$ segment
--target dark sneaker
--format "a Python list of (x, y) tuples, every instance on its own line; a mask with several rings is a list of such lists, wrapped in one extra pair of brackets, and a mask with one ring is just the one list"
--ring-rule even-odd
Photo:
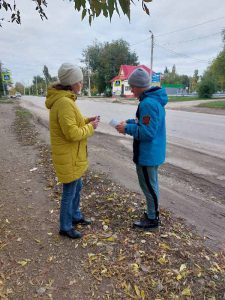
[(84, 225), (88, 225), (92, 224), (92, 221), (90, 219), (86, 219), (85, 217), (81, 218), (80, 220), (76, 220), (71, 223), (74, 225), (78, 225), (79, 224)]
[(82, 234), (80, 232), (73, 229), (68, 230), (70, 231), (66, 231), (60, 230), (59, 233), (61, 235), (66, 236), (73, 239), (81, 238), (82, 236)]
[(142, 229), (147, 230), (158, 228), (160, 223), (159, 218), (154, 219), (150, 219), (148, 218), (146, 213), (144, 213), (144, 215), (141, 219), (140, 221), (136, 221), (133, 223), (133, 227)]

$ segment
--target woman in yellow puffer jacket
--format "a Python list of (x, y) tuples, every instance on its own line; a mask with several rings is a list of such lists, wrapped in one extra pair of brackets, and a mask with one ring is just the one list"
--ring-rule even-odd
[(60, 212), (60, 234), (73, 238), (81, 238), (81, 233), (73, 229), (73, 225), (80, 224), (87, 225), (92, 224), (90, 220), (85, 219), (80, 210), (80, 193), (82, 186), (82, 182), (81, 177), (88, 168), (87, 151), (87, 138), (93, 135), (94, 131), (97, 127), (99, 122), (99, 117), (84, 118), (81, 113), (75, 102), (77, 98), (76, 94), (78, 94), (82, 88), (83, 76), (81, 69), (77, 66), (67, 63), (61, 65), (58, 71), (59, 82), (49, 89), (46, 99), (46, 106), (50, 111), (50, 133), (52, 152), (53, 164), (59, 181), (63, 183), (63, 191)]

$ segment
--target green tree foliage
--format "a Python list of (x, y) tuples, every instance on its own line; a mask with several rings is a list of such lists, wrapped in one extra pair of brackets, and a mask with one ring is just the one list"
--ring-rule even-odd
[(212, 63), (208, 71), (208, 72), (216, 81), (218, 90), (220, 90), (225, 91), (225, 46), (224, 49), (223, 49)]
[(225, 46), (225, 29), (223, 29), (222, 32), (222, 40), (224, 44), (224, 48)]
[(39, 75), (35, 76), (34, 75), (32, 85), (30, 86), (30, 90), (31, 94), (36, 95), (44, 95), (46, 92), (46, 83), (45, 78), (44, 78)]
[(196, 69), (194, 72), (194, 73), (190, 80), (190, 88), (191, 92), (195, 92), (197, 91), (198, 83), (200, 77), (198, 73), (200, 72)]
[(32, 83), (31, 85), (26, 87), (25, 89), (25, 93), (27, 94), (38, 95), (46, 95), (48, 87), (53, 83), (57, 81), (59, 79), (55, 76), (51, 76), (49, 72), (48, 68), (45, 64), (43, 68), (43, 73), (44, 77), (43, 77), (39, 75), (33, 77)]
[(22, 83), (18, 82), (16, 82), (15, 87), (16, 92), (18, 92), (22, 94), (24, 94), (24, 85)]
[(165, 75), (169, 73), (169, 71), (167, 67), (165, 67), (164, 74)]
[(38, 75), (36, 76), (34, 76), (33, 79), (33, 85), (37, 84), (35, 83), (40, 84), (45, 84), (45, 79), (42, 77)]
[(172, 68), (172, 69), (171, 73), (170, 70), (166, 67), (164, 71), (164, 76), (163, 83), (166, 84), (176, 84), (180, 83), (179, 80), (179, 76), (180, 75), (176, 74), (176, 69), (175, 64)]
[(45, 76), (46, 84), (47, 84), (51, 82), (52, 82), (52, 78), (50, 74), (47, 66), (45, 65), (44, 64), (43, 72), (44, 78)]
[[(20, 10), (17, 6), (17, 2), (19, 1), (5, 0), (0, 0), (0, 9), (1, 13), (0, 18), (0, 22), (4, 20), (3, 16), (2, 18), (3, 12), (3, 11), (10, 14), (10, 20), (12, 23), (15, 22), (18, 24), (21, 24), (21, 17)], [(35, 9), (39, 14), (42, 20), (47, 18), (43, 8), (44, 6), (47, 7), (47, 1), (45, 0), (33, 0), (33, 1), (35, 5)], [(2, 26), (1, 23), (0, 24), (0, 26)]]
[[(101, 14), (107, 18), (111, 19), (114, 13), (116, 13), (119, 15), (122, 13), (130, 19), (130, 9), (131, 3), (135, 4), (135, 0), (69, 0), (70, 2), (74, 2), (74, 9), (81, 13), (81, 17), (82, 21), (87, 16), (90, 25), (95, 18), (100, 16)], [(0, 10), (4, 11), (9, 13), (10, 15), (11, 22), (16, 22), (17, 24), (21, 24), (20, 8), (17, 7), (18, 0), (0, 0)], [(47, 5), (47, 0), (33, 0), (36, 10), (39, 14), (42, 20), (47, 18), (44, 9)], [(146, 3), (153, 1), (151, 0), (137, 0), (136, 2), (140, 2), (142, 6), (144, 12), (149, 15), (150, 13)], [(0, 20), (1, 22), (4, 18), (0, 16)]]
[(205, 76), (201, 81), (198, 86), (198, 94), (199, 98), (212, 98), (213, 93), (217, 92), (216, 91), (216, 85), (214, 80), (209, 76)]
[(167, 67), (165, 68), (164, 73), (164, 79), (162, 81), (163, 84), (182, 84), (184, 87), (185, 88), (190, 86), (190, 78), (186, 75), (181, 75), (177, 74), (176, 70), (176, 66), (174, 65), (173, 65), (171, 73), (170, 71)]
[(117, 75), (122, 64), (133, 65), (138, 65), (138, 58), (135, 52), (131, 52), (128, 43), (122, 39), (111, 42), (101, 43), (96, 42), (92, 45), (87, 47), (83, 52), (84, 61), (86, 65), (86, 69), (90, 68), (91, 72), (91, 76), (92, 88), (96, 87), (99, 94), (100, 93), (105, 92), (106, 88), (110, 86), (110, 80)]
[[(222, 39), (224, 43), (224, 46), (222, 50), (218, 55), (213, 61), (204, 74), (202, 80), (199, 87), (206, 83), (209, 85), (214, 87), (216, 91), (225, 91), (225, 30), (223, 30), (222, 33)], [(211, 80), (211, 84), (209, 83)]]

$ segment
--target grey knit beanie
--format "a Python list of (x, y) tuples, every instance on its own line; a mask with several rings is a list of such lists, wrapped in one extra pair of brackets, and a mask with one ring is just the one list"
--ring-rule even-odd
[(150, 78), (149, 74), (145, 70), (141, 68), (136, 68), (131, 74), (128, 79), (128, 83), (130, 86), (139, 87), (143, 88), (151, 86), (150, 85)]
[(58, 71), (58, 77), (61, 85), (62, 84), (64, 86), (70, 86), (83, 80), (83, 75), (82, 70), (78, 66), (68, 63), (63, 63), (60, 67)]

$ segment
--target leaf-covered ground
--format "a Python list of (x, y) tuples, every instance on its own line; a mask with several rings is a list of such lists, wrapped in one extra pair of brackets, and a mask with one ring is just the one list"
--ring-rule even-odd
[[(20, 217), (20, 227), (12, 226), (14, 221), (4, 215), (1, 227), (1, 259), (2, 271), (0, 279), (0, 298), (5, 299), (121, 299), (146, 299), (150, 300), (171, 299), (200, 299), (215, 300), (225, 299), (225, 252), (216, 253), (211, 251), (204, 246), (204, 241), (185, 225), (182, 221), (171, 216), (169, 212), (161, 209), (161, 220), (162, 224), (159, 230), (145, 232), (132, 229), (132, 222), (140, 217), (144, 209), (144, 196), (129, 191), (113, 182), (103, 174), (98, 174), (92, 170), (88, 172), (84, 178), (84, 186), (82, 194), (82, 208), (86, 216), (92, 217), (94, 224), (85, 228), (77, 227), (84, 235), (82, 239), (74, 241), (58, 236), (58, 219), (61, 189), (61, 185), (57, 184), (48, 147), (39, 141), (39, 137), (26, 112), (17, 107), (16, 118), (13, 128), (21, 145), (29, 145), (36, 149), (38, 155), (32, 172), (38, 171), (42, 179), (42, 187), (46, 195), (45, 211), (36, 218), (36, 224), (29, 214), (29, 208), (25, 218)], [(30, 230), (23, 229), (23, 222)], [(1, 203), (0, 206), (7, 206), (7, 203)], [(35, 203), (36, 211), (39, 204)]]

